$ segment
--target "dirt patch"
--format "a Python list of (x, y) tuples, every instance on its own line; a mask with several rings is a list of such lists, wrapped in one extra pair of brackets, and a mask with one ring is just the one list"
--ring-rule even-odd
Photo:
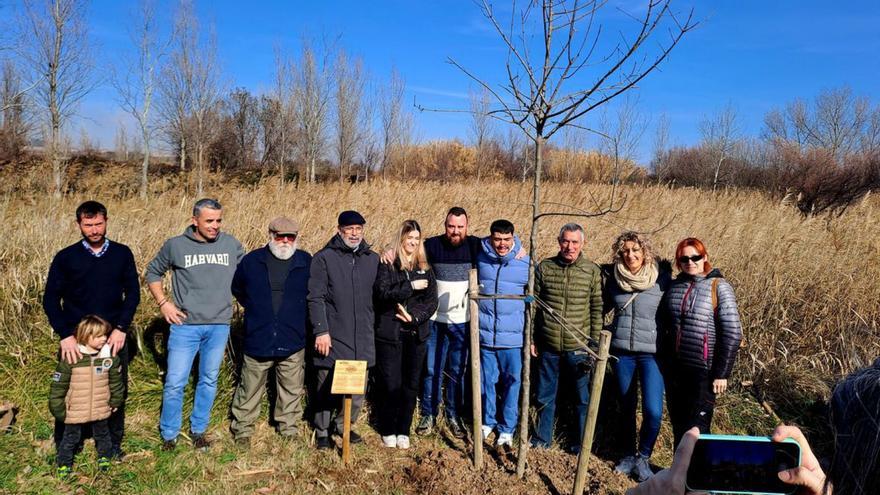
[[(427, 450), (414, 456), (411, 464), (392, 475), (393, 485), (400, 487), (411, 487), (412, 493), (461, 495), (484, 494), (513, 495), (517, 494), (548, 493), (558, 494), (571, 492), (576, 471), (577, 457), (555, 449), (530, 450), (526, 473), (522, 480), (516, 479), (516, 452), (486, 450), (483, 470), (478, 472), (473, 469), (470, 458), (461, 451), (444, 448)], [(633, 482), (613, 472), (613, 464), (592, 458), (587, 479), (586, 493), (603, 495), (623, 493)]]

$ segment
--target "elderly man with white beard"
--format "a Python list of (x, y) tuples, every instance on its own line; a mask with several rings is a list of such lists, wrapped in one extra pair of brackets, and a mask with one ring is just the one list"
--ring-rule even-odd
[(277, 397), (273, 416), (277, 424), (277, 432), (284, 438), (295, 437), (299, 431), (298, 425), (302, 417), (302, 398), (304, 394), (304, 376), (307, 309), (306, 299), (312, 256), (306, 252), (297, 249), (298, 224), (289, 218), (279, 216), (269, 224), (267, 245), (248, 253), (239, 263), (232, 282), (232, 292), (244, 309), (244, 358), (239, 385), (234, 395), (231, 411), (233, 418), (231, 428), (236, 444), (245, 447), (249, 445), (260, 410), (260, 406), (269, 370), (274, 367), (276, 371)]

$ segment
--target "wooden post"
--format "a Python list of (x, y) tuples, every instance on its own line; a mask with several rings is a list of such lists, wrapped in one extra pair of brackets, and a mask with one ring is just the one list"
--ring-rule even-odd
[(599, 346), (599, 358), (596, 363), (592, 378), (589, 404), (582, 439), (573, 491), (573, 495), (582, 495), (584, 490), (589, 458), (591, 454), (593, 439), (608, 358), (611, 339), (611, 333), (604, 330), (600, 333)]
[(483, 453), (482, 426), (481, 383), (481, 374), (479, 332), (479, 310), (477, 298), (479, 294), (479, 288), (477, 270), (472, 268), (469, 272), (469, 321), (471, 368), (473, 443), (474, 467), (477, 471), (482, 469)]
[(343, 402), (343, 420), (342, 455), (343, 464), (346, 465), (350, 462), (350, 443), (351, 421), (352, 398), (351, 394), (345, 394)]

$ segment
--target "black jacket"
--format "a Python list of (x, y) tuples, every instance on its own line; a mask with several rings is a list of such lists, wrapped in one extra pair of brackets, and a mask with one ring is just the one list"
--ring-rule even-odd
[[(733, 288), (722, 276), (719, 270), (713, 269), (707, 276), (691, 276), (682, 273), (674, 280), (666, 295), (666, 306), (671, 318), (671, 326), (672, 334), (666, 347), (672, 353), (671, 358), (680, 365), (709, 369), (711, 379), (727, 379), (731, 373), (742, 338), (742, 328)], [(715, 300), (717, 305), (713, 309), (713, 280), (717, 280)]]
[[(399, 260), (395, 260), (394, 265), (380, 264), (374, 287), (376, 314), (376, 340), (384, 342), (398, 342), (402, 331), (415, 331), (420, 341), (426, 341), (430, 334), (429, 320), (437, 309), (438, 303), (436, 280), (432, 269), (408, 271), (400, 268)], [(413, 319), (413, 323), (405, 323), (396, 318), (398, 302), (404, 306)], [(412, 280), (428, 280), (428, 288), (414, 292), (411, 285)]]
[(339, 235), (335, 235), (324, 248), (314, 255), (311, 266), (311, 273), (309, 282), (308, 305), (312, 339), (326, 333), (330, 334), (332, 347), (329, 356), (313, 355), (314, 366), (321, 368), (332, 368), (336, 360), (366, 360), (371, 367), (375, 360), (373, 288), (380, 259), (363, 240), (356, 251), (345, 245)]
[(232, 293), (245, 310), (244, 319), (245, 328), (244, 339), (244, 353), (252, 357), (283, 358), (301, 350), (305, 345), (307, 314), (306, 300), (312, 256), (303, 251), (297, 250), (290, 261), (289, 270), (284, 286), (282, 302), (277, 315), (273, 311), (271, 290), (266, 257), (272, 256), (267, 247), (262, 247), (251, 252), (242, 258), (238, 265), (232, 281)]

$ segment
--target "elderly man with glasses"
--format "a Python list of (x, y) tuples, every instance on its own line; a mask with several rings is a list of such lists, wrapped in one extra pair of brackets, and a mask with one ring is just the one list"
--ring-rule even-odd
[(277, 432), (284, 438), (296, 437), (302, 414), (302, 401), (304, 385), (304, 362), (307, 310), (306, 300), (312, 255), (297, 249), (298, 224), (287, 217), (278, 217), (268, 225), (268, 244), (250, 252), (239, 263), (232, 282), (232, 293), (244, 309), (244, 355), (240, 382), (233, 398), (231, 411), (233, 419), (231, 428), (236, 444), (248, 447), (260, 409), (260, 405), (269, 371), (274, 367), (276, 374), (276, 398), (273, 416), (277, 426)]

